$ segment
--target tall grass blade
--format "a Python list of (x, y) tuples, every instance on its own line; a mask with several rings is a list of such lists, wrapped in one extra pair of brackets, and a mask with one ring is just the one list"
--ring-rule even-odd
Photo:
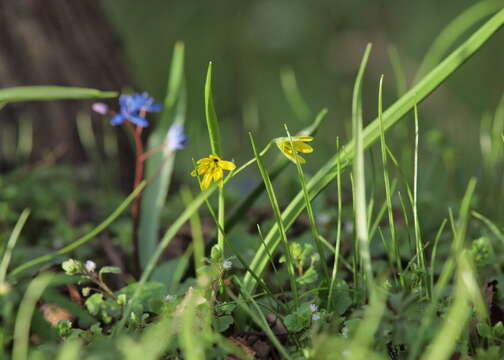
[(352, 117), (353, 139), (355, 147), (355, 159), (353, 167), (353, 175), (355, 187), (354, 194), (355, 220), (356, 240), (359, 244), (359, 252), (361, 263), (363, 267), (365, 280), (370, 291), (373, 286), (373, 277), (371, 265), (371, 259), (369, 247), (369, 237), (366, 210), (366, 195), (364, 154), (364, 150), (362, 130), (363, 126), (362, 121), (362, 81), (367, 64), (371, 49), (371, 44), (368, 44), (365, 50), (357, 76), (354, 87), (352, 105)]
[(289, 274), (291, 287), (296, 305), (299, 306), (299, 298), (296, 281), (295, 266), (292, 258), (291, 251), (283, 223), (279, 206), (271, 181), (265, 168), (262, 162), (261, 156), (257, 151), (256, 146), (251, 133), (249, 133), (250, 140), (255, 158), (260, 172), (264, 182), (265, 186), (275, 217), (276, 224), (280, 230), (280, 234), (284, 247), (287, 268)]
[(460, 37), (467, 31), (481, 20), (502, 9), (503, 4), (501, 0), (490, 0), (478, 2), (467, 9), (461, 14), (449, 23), (439, 34), (426, 53), (416, 74), (414, 82), (416, 82), (436, 65)]
[(50, 283), (54, 276), (54, 275), (46, 273), (40, 275), (30, 282), (21, 302), (17, 313), (14, 331), (12, 359), (15, 360), (27, 360), (28, 358), (29, 339), (31, 323), (36, 304), (44, 291)]
[[(155, 250), (159, 239), (160, 218), (162, 209), (165, 203), (171, 180), (175, 159), (175, 152), (171, 151), (166, 147), (163, 151), (148, 158), (146, 165), (146, 178), (153, 178), (152, 182), (145, 190), (142, 196), (139, 230), (139, 248), (140, 264), (143, 269)], [(184, 84), (184, 43), (177, 43), (174, 48), (169, 77), (160, 121), (149, 137), (148, 148), (153, 149), (163, 145), (166, 141), (166, 134), (171, 124), (184, 124), (186, 111), (186, 92)]]
[(310, 109), (303, 98), (299, 89), (294, 71), (291, 67), (287, 67), (282, 70), (280, 75), (282, 88), (285, 96), (291, 107), (298, 118), (302, 121), (307, 121), (312, 116)]
[(311, 200), (308, 193), (306, 186), (306, 182), (303, 170), (300, 162), (299, 161), (298, 154), (296, 150), (290, 133), (286, 125), (284, 125), (286, 132), (290, 142), (291, 147), (293, 151), (293, 156), (296, 161), (296, 167), (299, 179), (303, 193), (308, 216), (312, 233), (313, 240), (317, 249), (319, 255), (323, 273), (328, 285), (330, 280), (329, 271), (327, 265), (325, 253), (321, 242), (320, 237), (319, 231), (316, 223), (314, 213), (311, 204)]
[(25, 209), (21, 214), (7, 242), (4, 253), (3, 252), (2, 260), (0, 264), (0, 287), (4, 284), (7, 272), (10, 262), (12, 255), (12, 253), (23, 228), (27, 220), (30, 213), (30, 209)]
[(116, 97), (118, 92), (95, 90), (97, 89), (71, 87), (55, 86), (21, 86), (10, 88), (0, 89), (0, 103), (4, 103), (26, 101), (41, 101), (54, 100), (77, 99), (110, 98)]

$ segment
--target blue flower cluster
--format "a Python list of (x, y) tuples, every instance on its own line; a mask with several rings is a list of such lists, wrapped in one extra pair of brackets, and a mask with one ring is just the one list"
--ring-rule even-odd
[(159, 112), (161, 109), (161, 105), (154, 103), (154, 99), (148, 95), (147, 92), (128, 95), (121, 95), (119, 98), (119, 102), (120, 108), (118, 113), (114, 115), (111, 121), (111, 125), (121, 125), (126, 119), (132, 123), (142, 127), (148, 126), (148, 122), (144, 117), (146, 112)]

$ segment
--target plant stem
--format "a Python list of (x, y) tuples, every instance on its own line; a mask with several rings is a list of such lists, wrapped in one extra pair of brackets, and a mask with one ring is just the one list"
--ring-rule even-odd
[[(136, 189), (143, 179), (144, 165), (144, 148), (141, 137), (143, 128), (137, 125), (135, 129), (129, 121), (126, 123), (134, 138), (136, 159), (134, 183), (133, 188)], [(132, 226), (133, 257), (133, 273), (138, 274), (140, 268), (139, 257), (139, 245), (138, 232), (140, 217), (141, 192), (139, 193), (133, 201), (131, 206)]]

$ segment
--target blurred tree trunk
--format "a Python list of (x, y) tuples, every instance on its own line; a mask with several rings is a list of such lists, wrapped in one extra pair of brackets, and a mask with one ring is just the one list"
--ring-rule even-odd
[[(59, 85), (97, 88), (107, 90), (119, 90), (123, 86), (130, 83), (125, 64), (125, 58), (121, 45), (98, 0), (63, 1), (59, 0), (19, 0), (15, 1), (0, 1), (0, 87), (27, 85)], [(29, 117), (33, 120), (34, 132), (34, 144), (32, 159), (40, 159), (45, 152), (64, 149), (63, 159), (71, 161), (83, 160), (83, 152), (77, 136), (75, 119), (78, 111), (89, 109), (90, 101), (61, 101), (59, 102), (10, 104), (0, 112), (0, 121), (3, 127), (7, 123), (11, 124), (22, 117)], [(121, 135), (120, 142), (124, 146), (125, 138)], [(107, 121), (96, 117), (94, 121)], [(15, 159), (2, 159), (12, 161)]]

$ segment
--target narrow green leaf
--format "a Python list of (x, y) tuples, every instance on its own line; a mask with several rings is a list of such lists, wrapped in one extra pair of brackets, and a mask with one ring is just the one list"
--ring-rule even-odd
[(423, 76), (438, 63), (456, 41), (462, 35), (473, 26), (486, 17), (502, 9), (503, 5), (502, 0), (490, 0), (486, 1), (481, 1), (474, 4), (449, 23), (439, 34), (426, 53), (420, 65), (415, 78), (415, 82)]
[(212, 62), (209, 62), (206, 79), (205, 86), (205, 112), (207, 125), (209, 133), (210, 140), (212, 152), (219, 157), (222, 156), (221, 149), (221, 141), (217, 117), (213, 101), (212, 88)]
[(2, 260), (0, 264), (0, 286), (2, 286), (5, 280), (6, 275), (8, 267), (10, 263), (11, 256), (18, 239), (30, 213), (30, 209), (25, 209), (21, 214), (10, 236), (5, 249)]
[(287, 67), (282, 70), (280, 75), (282, 88), (285, 96), (291, 107), (298, 118), (302, 121), (307, 121), (312, 116), (310, 109), (303, 98), (299, 89), (294, 71), (291, 67)]
[(365, 178), (364, 159), (364, 150), (362, 130), (362, 82), (371, 49), (371, 44), (368, 44), (365, 50), (357, 76), (355, 83), (353, 95), (352, 108), (353, 139), (355, 146), (355, 159), (353, 169), (353, 175), (355, 182), (354, 202), (355, 212), (356, 240), (359, 244), (359, 250), (362, 263), (364, 269), (365, 279), (368, 285), (368, 289), (373, 288), (373, 279), (369, 246), (369, 237), (366, 210)]
[(60, 86), (21, 86), (10, 88), (0, 89), (0, 103), (16, 102), (23, 101), (40, 101), (55, 100), (78, 99), (107, 98), (117, 97), (117, 92), (107, 91), (103, 91), (87, 88), (66, 87)]
[[(139, 243), (140, 263), (143, 269), (155, 250), (159, 239), (160, 215), (165, 203), (171, 180), (176, 156), (175, 152), (165, 148), (162, 152), (151, 156), (147, 161), (146, 168), (146, 177), (152, 179), (152, 183), (147, 187), (142, 196), (139, 230)], [(174, 48), (171, 66), (163, 108), (160, 121), (150, 136), (148, 142), (148, 149), (154, 149), (160, 147), (166, 142), (166, 134), (171, 124), (184, 124), (186, 112), (186, 92), (184, 84), (184, 43), (177, 43)]]

